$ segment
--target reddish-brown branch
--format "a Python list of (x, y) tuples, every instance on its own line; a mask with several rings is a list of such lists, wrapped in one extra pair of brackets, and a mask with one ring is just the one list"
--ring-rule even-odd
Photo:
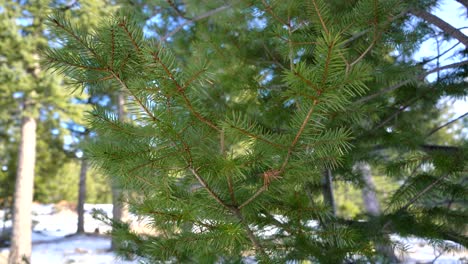
[(55, 19), (51, 20), (55, 23), (55, 25), (65, 31), (65, 32), (76, 40), (84, 47), (95, 56), (95, 58), (99, 61), (101, 65), (105, 65), (104, 60), (97, 54), (95, 50), (88, 46), (88, 44), (72, 31), (61, 24)]
[(184, 89), (175, 78), (171, 71), (169, 69), (159, 58), (157, 53), (153, 53), (153, 59), (159, 63), (162, 67), (166, 74), (174, 84), (177, 88), (178, 93), (181, 95), (185, 102), (187, 106), (194, 116), (202, 122), (206, 124), (210, 127), (217, 131), (220, 131), (220, 129), (210, 121), (204, 117), (194, 109), (194, 108), (184, 91)]
[(324, 21), (322, 17), (319, 9), (315, 0), (312, 0), (313, 5), (318, 17), (319, 17), (319, 19), (324, 30), (327, 35), (329, 34), (329, 32)]
[(309, 80), (300, 74), (299, 72), (295, 71), (292, 73), (297, 76), (305, 83), (310, 87), (316, 91), (320, 91), (320, 89)]
[[(332, 43), (330, 43), (328, 47), (327, 55), (324, 72), (322, 78), (321, 82), (322, 88), (323, 90), (323, 87), (325, 84), (327, 77), (328, 79), (328, 75), (329, 65), (331, 60), (331, 56), (332, 50), (335, 44), (334, 42)], [(322, 91), (319, 91), (319, 95), (321, 92)]]
[(178, 9), (176, 5), (172, 0), (166, 0), (166, 1), (171, 8), (175, 11), (177, 15), (186, 19), (187, 19), (191, 20), (189, 18), (185, 16), (185, 13), (184, 15), (180, 9), (179, 11), (179, 7)]
[[(294, 139), (289, 147), (285, 158), (279, 170), (273, 172), (275, 176), (279, 178), (284, 172), (294, 149), (306, 127), (313, 114), (315, 107), (319, 102), (319, 100), (315, 99), (312, 105), (302, 123), (301, 126), (296, 134)], [(334, 46), (334, 42), (329, 46), (326, 60), (324, 73), (322, 79), (322, 87), (325, 83), (326, 79), (328, 76), (328, 69), (331, 58), (331, 52)], [(266, 190), (268, 189), (268, 185), (264, 185), (257, 190), (252, 196), (239, 206), (239, 210), (249, 204), (257, 197)], [(322, 92), (322, 89), (318, 89), (318, 96), (320, 96)]]
[(130, 92), (133, 97), (144, 111), (153, 121), (157, 121), (160, 122), (160, 120), (155, 116), (151, 112), (143, 102), (132, 92), (124, 81), (120, 78), (118, 74), (111, 70), (110, 72), (114, 77), (126, 90)]
[(136, 42), (136, 41), (133, 37), (128, 29), (128, 28), (125, 22), (122, 22), (117, 25), (122, 28), (125, 32), (132, 43), (132, 44), (137, 52), (140, 52), (140, 48)]
[(214, 191), (210, 188), (206, 182), (198, 173), (194, 168), (190, 167), (189, 168), (189, 169), (192, 173), (194, 176), (202, 186), (210, 195), (213, 198), (223, 207), (227, 209), (228, 211), (232, 211), (232, 208), (227, 205)]
[(282, 24), (289, 27), (289, 24), (278, 16), (274, 11), (273, 13), (273, 8), (269, 5), (267, 4), (265, 0), (262, 0), (262, 4), (264, 5), (266, 11), (276, 20)]
[(268, 188), (266, 187), (268, 186), (262, 185), (252, 196), (239, 206), (238, 208), (241, 209), (249, 204), (255, 199)]
[(284, 171), (289, 161), (291, 155), (298, 141), (311, 117), (315, 107), (318, 103), (318, 100), (314, 100), (312, 107), (309, 110), (301, 126), (294, 139), (289, 148), (285, 159), (280, 169), (280, 170), (281, 175)]

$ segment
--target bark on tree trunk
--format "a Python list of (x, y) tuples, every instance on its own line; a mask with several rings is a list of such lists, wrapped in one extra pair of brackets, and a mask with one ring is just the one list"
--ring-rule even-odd
[(322, 191), (323, 193), (325, 203), (327, 203), (330, 207), (333, 214), (334, 215), (336, 215), (336, 208), (333, 191), (333, 187), (332, 174), (331, 170), (327, 169), (325, 169), (323, 177)]
[[(120, 221), (125, 222), (128, 218), (128, 207), (123, 203), (124, 193), (119, 186), (112, 182), (111, 188), (112, 186), (112, 192), (113, 214), (113, 221)], [(117, 96), (117, 101), (118, 113), (119, 121), (124, 122), (126, 113), (125, 108), (125, 101), (123, 93), (119, 92)], [(112, 238), (111, 249), (115, 249), (116, 245), (116, 241)]]
[(360, 162), (356, 164), (356, 168), (360, 173), (363, 181), (365, 185), (362, 190), (362, 195), (365, 208), (368, 214), (375, 216), (379, 216), (381, 212), (380, 207), (379, 201), (378, 201), (375, 189), (375, 185), (372, 178), (371, 169), (369, 164), (364, 162)]
[(21, 127), (21, 139), (18, 154), (18, 163), (14, 196), (13, 217), (13, 224), (12, 231), (10, 252), (8, 260), (8, 264), (30, 263), (31, 249), (31, 241), (32, 223), (31, 214), (33, 198), (34, 174), (36, 151), (36, 120), (31, 117), (23, 117)]
[(79, 180), (79, 186), (78, 203), (77, 208), (78, 218), (77, 233), (84, 233), (84, 205), (86, 197), (86, 177), (88, 166), (87, 160), (83, 157), (81, 161), (81, 166)]
[[(354, 169), (360, 174), (365, 185), (362, 190), (362, 195), (365, 209), (368, 214), (374, 217), (378, 217), (381, 213), (380, 204), (378, 200), (376, 192), (375, 185), (372, 178), (372, 174), (370, 165), (366, 162), (359, 162), (355, 164)], [(376, 243), (375, 247), (377, 252), (384, 256), (392, 263), (400, 263), (394, 252), (393, 248), (389, 245), (384, 244)]]

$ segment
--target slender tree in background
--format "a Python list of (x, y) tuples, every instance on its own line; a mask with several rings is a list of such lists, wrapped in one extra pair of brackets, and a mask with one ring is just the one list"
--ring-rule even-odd
[[(71, 107), (70, 93), (61, 88), (62, 80), (57, 74), (44, 73), (39, 64), (39, 50), (57, 40), (45, 28), (44, 21), (51, 6), (66, 10), (72, 7), (62, 5), (62, 1), (37, 0), (39, 1), (0, 1), (0, 79), (2, 114), (9, 116), (7, 120), (2, 119), (0, 126), (9, 128), (4, 131), (6, 138), (1, 144), (11, 150), (13, 145), (18, 147), (17, 158), (10, 154), (8, 160), (2, 161), (2, 166), (8, 175), (16, 174), (16, 181), (14, 191), (13, 222), (9, 263), (17, 263), (30, 262), (31, 246), (31, 208), (33, 197), (46, 201), (53, 200), (56, 194), (49, 195), (57, 175), (64, 172), (63, 168), (70, 162), (63, 143), (64, 130), (60, 124), (65, 120), (79, 117), (83, 109), (79, 105)], [(41, 160), (40, 164), (35, 162), (36, 158)], [(37, 191), (33, 196), (33, 185)]]
[[(128, 206), (125, 201), (126, 200), (125, 196), (125, 192), (123, 192), (122, 188), (119, 183), (114, 182), (112, 183), (113, 213), (113, 220), (116, 221), (126, 222), (128, 219)], [(117, 98), (118, 120), (124, 124), (126, 118), (125, 117), (126, 113), (125, 108), (125, 101), (123, 92), (117, 92)], [(114, 249), (116, 248), (116, 242), (113, 238), (111, 248)]]
[(77, 209), (78, 218), (77, 229), (77, 233), (83, 233), (85, 232), (84, 227), (84, 205), (86, 197), (86, 176), (88, 168), (87, 160), (83, 157), (81, 161), (81, 165), (79, 183), (79, 191)]
[[(9, 24), (9, 28), (1, 33), (4, 41), (1, 53), (8, 66), (5, 66), (15, 75), (10, 75), (9, 85), (14, 85), (15, 96), (21, 110), (21, 128), (20, 141), (18, 153), (13, 213), (13, 221), (10, 253), (8, 263), (15, 263), (30, 262), (31, 246), (31, 211), (33, 196), (34, 173), (35, 169), (37, 120), (41, 105), (41, 100), (47, 104), (54, 96), (56, 100), (64, 91), (58, 92), (58, 78), (45, 75), (39, 65), (37, 49), (48, 45), (43, 34), (44, 27), (43, 16), (37, 16), (46, 9), (46, 1), (36, 1), (35, 3), (24, 6), (16, 2), (2, 3), (3, 9), (1, 14), (3, 23)], [(18, 25), (15, 20), (20, 18), (23, 10), (31, 16), (24, 19), (23, 25)], [(21, 53), (13, 52), (20, 49)]]
[[(467, 214), (459, 206), (465, 197), (463, 187), (467, 158), (462, 146), (449, 149), (433, 145), (429, 138), (437, 128), (430, 128), (439, 116), (434, 104), (444, 95), (466, 95), (463, 81), (465, 61), (428, 70), (408, 59), (421, 39), (430, 32), (425, 24), (416, 24), (413, 31), (407, 31), (411, 10), (430, 10), (435, 1), (312, 1), (266, 1), (223, 3), (212, 1), (181, 3), (162, 1), (161, 21), (154, 31), (159, 41), (146, 39), (137, 19), (126, 13), (110, 18), (91, 34), (85, 33), (58, 12), (49, 21), (52, 30), (66, 37), (67, 49), (48, 49), (46, 63), (93, 92), (108, 87), (123, 91), (128, 99), (127, 110), (133, 121), (122, 120), (113, 112), (97, 106), (89, 117), (91, 129), (99, 136), (86, 148), (90, 160), (103, 169), (127, 190), (139, 193), (131, 202), (133, 212), (150, 218), (157, 236), (139, 236), (129, 231), (127, 225), (114, 221), (113, 237), (125, 241), (117, 250), (141, 256), (151, 262), (167, 261), (213, 263), (217, 261), (239, 262), (248, 254), (263, 262), (278, 262), (307, 260), (325, 263), (376, 261), (376, 255), (383, 254), (378, 248), (389, 244), (388, 234), (413, 235), (443, 242), (445, 238), (466, 245), (462, 222)], [(385, 168), (388, 179), (401, 178), (404, 182), (391, 197), (381, 215), (370, 215), (366, 218), (345, 218), (331, 212), (323, 186), (323, 171), (333, 172), (333, 181), (362, 182), (362, 176), (352, 172), (352, 166), (364, 160)], [(436, 83), (423, 82), (424, 76), (444, 69), (454, 69)], [(449, 194), (456, 206), (438, 206), (439, 199)], [(399, 114), (409, 109), (394, 122), (395, 113)], [(397, 46), (400, 55), (391, 56)], [(171, 27), (169, 21), (179, 23)]]
[(13, 213), (14, 211), (12, 234), (11, 244), (9, 258), (9, 263), (19, 263), (24, 262), (29, 263), (31, 251), (31, 225), (32, 221), (31, 217), (33, 194), (34, 172), (35, 161), (36, 133), (36, 120), (32, 117), (24, 116), (21, 126), (21, 140), (18, 153), (18, 164), (15, 188), (14, 202)]

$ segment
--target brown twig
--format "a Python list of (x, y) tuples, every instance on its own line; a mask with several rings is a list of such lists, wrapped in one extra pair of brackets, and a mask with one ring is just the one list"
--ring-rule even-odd
[(393, 85), (386, 88), (380, 90), (373, 94), (364, 97), (354, 102), (357, 104), (363, 103), (372, 100), (377, 97), (381, 95), (395, 90), (414, 81), (423, 79), (427, 76), (433, 73), (444, 70), (454, 68), (468, 64), (468, 60), (464, 61), (463, 61), (435, 68), (425, 72), (412, 78), (405, 80)]
[(224, 5), (217, 8), (209, 11), (196, 17), (186, 21), (178, 26), (172, 31), (168, 33), (164, 36), (161, 38), (161, 42), (163, 42), (167, 41), (167, 39), (171, 37), (178, 32), (185, 26), (195, 22), (211, 16), (215, 14), (225, 10), (231, 7), (231, 6), (229, 3), (228, 5)]
[(426, 136), (427, 137), (428, 137), (437, 132), (441, 129), (448, 126), (457, 121), (467, 116), (468, 116), (468, 112), (466, 112), (458, 117), (451, 120), (442, 125), (439, 126), (431, 130)]
[[(398, 210), (398, 211), (402, 211), (407, 209), (421, 197), (426, 193), (436, 186), (437, 184), (449, 176), (449, 174), (447, 174), (439, 178), (430, 184), (425, 188), (422, 190), (417, 194), (409, 201), (403, 206), (399, 209)], [(388, 220), (383, 226), (382, 230), (384, 230), (390, 225), (392, 221), (390, 220)]]
[(178, 93), (181, 95), (187, 106), (194, 116), (202, 122), (206, 124), (210, 127), (219, 132), (221, 128), (219, 128), (209, 120), (204, 117), (199, 113), (196, 111), (188, 98), (185, 93), (184, 88), (176, 79), (175, 77), (169, 69), (160, 59), (158, 55), (158, 53), (153, 53), (153, 59), (161, 65), (169, 78), (174, 84), (177, 88)]
[(190, 166), (188, 169), (191, 171), (194, 176), (202, 186), (210, 195), (211, 196), (223, 207), (230, 211), (233, 209), (225, 203), (210, 187), (206, 182), (198, 173), (194, 168)]
[(265, 0), (262, 0), (262, 4), (264, 5), (266, 11), (276, 20), (282, 24), (286, 26), (288, 26), (288, 23), (282, 19), (274, 12), (273, 11), (273, 7), (272, 9), (271, 5), (267, 4)]
[(314, 6), (315, 12), (316, 10), (317, 16), (318, 16), (323, 29), (328, 36), (329, 32), (325, 23), (323, 19), (319, 9), (315, 0), (312, 0), (312, 2)]

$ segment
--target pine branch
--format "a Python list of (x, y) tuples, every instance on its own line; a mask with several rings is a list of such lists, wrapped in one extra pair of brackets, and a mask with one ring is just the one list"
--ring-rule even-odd
[(118, 82), (128, 91), (137, 102), (138, 104), (144, 111), (152, 120), (158, 122), (162, 122), (155, 116), (154, 116), (144, 103), (131, 91), (125, 82), (121, 79), (119, 75), (112, 70), (110, 70), (111, 73)]
[(449, 121), (446, 123), (435, 128), (429, 132), (426, 136), (427, 137), (431, 136), (432, 135), (445, 127), (446, 127), (459, 120), (467, 116), (468, 116), (468, 112), (465, 113), (454, 119)]
[(186, 16), (185, 15), (180, 9), (179, 11), (179, 9), (176, 5), (172, 0), (165, 0), (168, 4), (176, 13), (176, 14), (185, 19), (192, 20)]
[(376, 40), (374, 39), (365, 51), (355, 60), (349, 64), (349, 67), (352, 67), (353, 66), (363, 59), (371, 50), (374, 46), (376, 42)]
[(78, 64), (72, 62), (68, 60), (69, 61), (55, 59), (55, 58), (48, 57), (48, 62), (57, 63), (59, 63), (67, 66), (81, 69), (86, 70), (104, 72), (108, 72), (108, 69), (103, 67), (95, 67)]
[[(284, 172), (294, 149), (297, 143), (312, 115), (316, 105), (319, 103), (319, 99), (315, 99), (312, 105), (302, 123), (291, 144), (288, 149), (286, 156), (279, 170), (273, 172), (278, 179)], [(324, 72), (322, 77), (321, 84), (323, 86), (328, 76), (328, 69), (331, 59), (332, 51), (335, 43), (330, 43), (328, 46), (328, 50), (326, 59), (325, 63)], [(266, 190), (267, 190), (269, 185), (265, 184), (257, 190), (253, 195), (242, 204), (238, 207), (240, 209), (248, 205), (257, 197)], [(323, 88), (318, 90), (318, 98), (322, 93), (323, 91)]]
[[(436, 185), (449, 176), (449, 174), (443, 175), (445, 176), (440, 177), (436, 180), (430, 184), (425, 188), (415, 195), (414, 195), (412, 199), (405, 204), (405, 205), (401, 207), (398, 211), (403, 211), (410, 207), (413, 204), (421, 197), (426, 193), (436, 186)], [(383, 230), (387, 229), (390, 224), (393, 221), (389, 220), (383, 225), (382, 230)]]
[[(374, 26), (370, 27), (372, 28), (368, 28), (352, 35), (349, 39), (342, 43), (342, 46), (344, 47), (348, 46), (351, 43), (365, 35), (373, 29), (374, 29)], [(388, 24), (389, 24), (397, 19), (398, 19), (404, 16), (408, 13), (408, 10), (406, 10), (399, 13), (399, 14), (390, 18), (385, 22)]]
[(270, 141), (260, 136), (249, 132), (244, 129), (237, 127), (233, 125), (230, 125), (230, 127), (235, 129), (239, 131), (241, 133), (256, 140), (258, 140), (266, 143), (276, 148), (282, 149), (286, 149), (286, 146)]
[(386, 88), (382, 89), (379, 91), (371, 95), (362, 98), (354, 102), (357, 104), (359, 104), (372, 100), (377, 97), (386, 93), (393, 91), (406, 85), (414, 81), (418, 80), (422, 80), (427, 76), (433, 73), (444, 70), (459, 67), (468, 64), (468, 60), (464, 61), (463, 61), (443, 66), (435, 68), (417, 76), (416, 77), (405, 80)]
[(124, 20), (123, 22), (118, 23), (118, 26), (122, 28), (126, 34), (127, 36), (130, 40), (133, 46), (137, 52), (140, 52), (140, 48), (137, 43), (136, 41), (131, 34), (131, 33), (128, 28)]
[(248, 237), (251, 241), (255, 248), (257, 252), (261, 254), (263, 257), (268, 259), (268, 256), (258, 240), (253, 233), (245, 219), (240, 211), (240, 206), (239, 208), (233, 207), (235, 206), (230, 206), (223, 201), (208, 185), (205, 180), (201, 177), (195, 169), (189, 166), (189, 169), (198, 181), (205, 189), (215, 201), (230, 212), (234, 214), (239, 220), (243, 226), (246, 232)]
[(446, 33), (448, 35), (452, 36), (452, 37), (457, 39), (467, 47), (468, 47), (468, 36), (467, 36), (460, 31), (458, 30), (454, 27), (440, 18), (424, 10), (412, 10), (414, 11), (409, 11), (413, 14), (418, 17), (419, 17), (436, 26)]
[(377, 41), (377, 30), (378, 20), (377, 16), (378, 12), (377, 2), (375, 0), (373, 1), (374, 5), (374, 17), (373, 26), (374, 34), (373, 39), (368, 47), (358, 58), (348, 65), (347, 63), (347, 73), (349, 69), (349, 68), (353, 66), (363, 59), (371, 50), (373, 48)]
[(171, 37), (178, 32), (185, 26), (195, 22), (206, 18), (225, 10), (231, 7), (231, 4), (227, 4), (219, 7), (215, 9), (209, 11), (205, 13), (186, 21), (178, 26), (172, 31), (168, 33), (163, 37), (161, 38), (161, 42), (163, 42), (167, 41), (167, 39)]
[(406, 109), (423, 97), (424, 96), (418, 96), (418, 97), (410, 99), (410, 100), (398, 108), (398, 110), (397, 110), (387, 118), (379, 124), (370, 130), (372, 131), (376, 130), (380, 128), (389, 122), (397, 116)]
[(269, 258), (264, 249), (257, 238), (256, 238), (249, 225), (243, 216), (240, 211), (241, 210), (236, 208), (231, 211), (237, 216), (247, 233), (248, 238), (250, 239), (254, 246), (256, 250), (264, 259), (264, 261), (268, 260)]
[(317, 5), (316, 0), (311, 0), (314, 6), (315, 12), (316, 10), (317, 16), (318, 16), (323, 29), (328, 36), (329, 32), (325, 23), (323, 19), (319, 9)]
[(288, 27), (289, 27), (289, 24), (278, 16), (273, 10), (273, 8), (264, 0), (262, 0), (262, 3), (265, 8), (266, 11), (276, 20), (282, 24)]
[(64, 25), (60, 23), (56, 17), (52, 17), (51, 20), (57, 28), (59, 28), (65, 32), (70, 36), (73, 38), (80, 44), (84, 47), (99, 61), (101, 65), (107, 65), (103, 62), (105, 61), (97, 54), (95, 50), (91, 48), (88, 44), (70, 29), (68, 28)]
[(215, 192), (211, 189), (207, 183), (198, 173), (190, 164), (188, 168), (201, 185), (205, 188), (212, 198), (223, 207), (227, 209), (228, 211), (232, 211), (232, 207), (228, 206)]
[[(303, 76), (297, 71), (293, 71), (294, 75), (298, 76), (300, 79), (310, 87), (315, 90), (315, 91), (320, 92), (320, 88), (319, 88), (315, 85), (309, 80)], [(314, 97), (313, 99), (315, 99)], [(309, 97), (310, 99), (310, 96)]]
[(216, 125), (196, 111), (188, 98), (185, 93), (185, 89), (175, 78), (175, 77), (169, 69), (161, 60), (158, 54), (159, 53), (154, 52), (153, 54), (152, 52), (153, 58), (153, 59), (161, 65), (166, 74), (177, 88), (178, 93), (181, 95), (187, 106), (194, 116), (202, 122), (206, 124), (210, 127), (219, 132), (222, 130), (216, 126)]

